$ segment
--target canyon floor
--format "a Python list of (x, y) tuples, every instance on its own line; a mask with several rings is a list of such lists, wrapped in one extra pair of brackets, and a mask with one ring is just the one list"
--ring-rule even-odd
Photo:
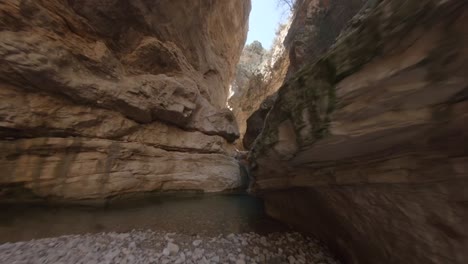
[(206, 237), (197, 235), (168, 233), (160, 233), (149, 231), (134, 231), (127, 233), (106, 233), (66, 236), (36, 240), (25, 242), (7, 243), (0, 245), (0, 263), (76, 263), (91, 264), (96, 263), (197, 263), (233, 263), (237, 264), (256, 263), (303, 263), (332, 264), (336, 263), (319, 244), (316, 240), (297, 233), (272, 233), (265, 236), (253, 233), (221, 235), (214, 237)]
[(105, 204), (98, 204), (83, 206), (3, 205), (0, 223), (0, 263), (187, 263), (303, 263), (332, 264), (337, 263), (319, 241), (306, 234), (299, 233), (265, 215), (262, 203), (259, 199), (243, 194), (209, 195), (194, 194), (186, 195), (173, 195), (137, 197), (128, 197)]

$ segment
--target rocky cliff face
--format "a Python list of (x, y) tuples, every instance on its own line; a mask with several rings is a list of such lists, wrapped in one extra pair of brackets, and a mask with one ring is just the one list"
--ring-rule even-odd
[(328, 52), (314, 63), (307, 63), (278, 91), (278, 97), (268, 115), (262, 132), (250, 154), (256, 180), (254, 190), (263, 197), (269, 214), (320, 236), (344, 259), (351, 263), (465, 263), (468, 258), (468, 198), (468, 140), (468, 80), (466, 70), (468, 66), (468, 6), (465, 1), (451, 0), (431, 0), (419, 1), (385, 0), (354, 18), (351, 25)]
[(0, 143), (2, 151), (0, 155), (0, 194), (14, 197), (19, 193), (28, 193), (34, 196), (76, 199), (105, 197), (128, 192), (183, 189), (213, 191), (239, 187), (239, 168), (232, 154), (232, 146), (228, 144), (240, 136), (233, 113), (225, 108), (229, 86), (246, 37), (250, 1), (195, 1), (173, 0), (101, 1), (81, 0), (23, 1), (9, 0), (0, 2)]
[(332, 44), (341, 31), (349, 21), (367, 1), (363, 0), (341, 0), (329, 1), (307, 0), (295, 1), (293, 14), (289, 21), (279, 30), (275, 46), (272, 51), (273, 58), (268, 67), (263, 67), (264, 77), (261, 82), (248, 85), (243, 89), (247, 90), (236, 107), (234, 112), (239, 123), (244, 149), (250, 149), (254, 141), (261, 132), (265, 118), (275, 99), (277, 91), (289, 77), (293, 76), (304, 64), (316, 61)]
[(294, 16), (289, 31), (284, 41), (290, 62), (287, 75), (289, 78), (307, 63), (315, 62), (334, 43), (337, 36), (339, 35), (343, 28), (356, 13), (366, 4), (371, 4), (378, 0), (295, 0)]
[[(267, 50), (263, 48), (262, 43), (255, 41), (245, 46), (242, 53), (238, 64), (236, 68), (236, 72), (234, 80), (231, 87), (231, 95), (229, 98), (228, 103), (231, 108), (239, 126), (240, 137), (241, 139), (246, 129), (246, 120), (254, 108), (250, 105), (252, 101), (251, 97), (251, 87), (263, 87), (264, 83), (264, 77), (261, 69), (263, 64), (267, 60), (269, 55)], [(239, 149), (243, 149), (242, 140), (236, 141), (236, 147)]]
[[(282, 84), (288, 70), (289, 62), (288, 55), (283, 45), (283, 41), (288, 31), (290, 22), (279, 26), (272, 48), (268, 51), (263, 49), (254, 53), (251, 46), (256, 42), (246, 46), (242, 54), (234, 84), (233, 95), (228, 101), (238, 122), (241, 138), (236, 146), (241, 149), (249, 149), (251, 144), (251, 134), (248, 130), (248, 118), (260, 107), (262, 107), (262, 102), (269, 96), (275, 93)], [(260, 122), (250, 126), (250, 129), (261, 127), (264, 122)], [(244, 135), (248, 135), (245, 141)]]

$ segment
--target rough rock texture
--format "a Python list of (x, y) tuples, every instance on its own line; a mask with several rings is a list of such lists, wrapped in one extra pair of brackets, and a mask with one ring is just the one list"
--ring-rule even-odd
[[(103, 197), (121, 192), (166, 189), (198, 189), (213, 191), (236, 187), (239, 181), (238, 168), (232, 157), (232, 147), (228, 144), (240, 136), (234, 116), (226, 107), (229, 86), (246, 37), (250, 1), (196, 1), (189, 4), (182, 0), (93, 1), (87, 0), (18, 1), (8, 0), (0, 2), (0, 138), (3, 151), (0, 156), (0, 190), (7, 193), (11, 186), (29, 189), (36, 195), (73, 198)], [(186, 160), (182, 166), (179, 160)]]
[[(282, 42), (288, 31), (290, 22), (278, 27), (277, 35), (272, 48), (268, 51), (264, 50), (260, 52), (253, 53), (249, 44), (243, 51), (236, 75), (232, 97), (229, 100), (229, 105), (233, 108), (233, 112), (239, 125), (239, 129), (241, 138), (236, 146), (240, 149), (248, 149), (249, 147), (243, 143), (244, 134), (247, 133), (247, 120), (252, 113), (261, 106), (263, 101), (270, 95), (276, 92), (278, 88), (282, 85), (288, 69), (289, 62), (288, 57)], [(258, 125), (262, 126), (262, 122)]]
[(32, 190), (35, 196), (44, 197), (53, 196), (66, 199), (88, 199), (107, 197), (125, 193), (161, 190), (202, 190), (211, 192), (237, 188), (240, 183), (239, 168), (236, 160), (232, 157), (222, 154), (205, 154), (168, 151), (137, 142), (124, 142), (101, 139), (95, 139), (75, 137), (71, 138), (57, 138), (49, 137), (45, 138), (24, 139), (12, 141), (4, 141), (0, 143), (1, 148), (7, 155), (2, 153), (2, 157), (5, 161), (1, 162), (4, 177), (0, 181), (1, 185), (16, 187), (2, 191), (4, 196), (14, 197), (17, 191)]
[(15, 263), (19, 264), (34, 263), (101, 263), (105, 264), (120, 263), (145, 264), (169, 263), (186, 264), (233, 263), (237, 264), (256, 263), (310, 263), (333, 264), (337, 263), (315, 239), (296, 233), (275, 233), (264, 236), (254, 233), (221, 235), (213, 237), (186, 235), (188, 234), (163, 233), (148, 231), (133, 231), (128, 233), (106, 233), (66, 236), (21, 242), (0, 244), (0, 262), (5, 263)]
[(268, 115), (262, 132), (250, 154), (254, 168), (255, 189), (265, 200), (270, 215), (315, 233), (324, 240), (346, 261), (352, 263), (465, 263), (468, 259), (468, 200), (467, 196), (468, 184), (468, 79), (467, 75), (468, 61), (468, 2), (455, 0), (430, 0), (420, 1), (384, 0), (375, 7), (360, 14), (343, 34), (329, 52), (316, 62), (305, 66), (279, 90), (278, 98)]
[(378, 0), (296, 0), (294, 10), (294, 14), (289, 31), (285, 38), (284, 43), (288, 52), (290, 64), (287, 75), (289, 77), (299, 70), (304, 64), (316, 61), (333, 43), (344, 27), (349, 21), (361, 8), (366, 3), (370, 4)]
[(295, 4), (294, 13), (290, 20), (279, 32), (276, 46), (273, 50), (275, 61), (264, 70), (265, 74), (263, 81), (246, 86), (247, 91), (236, 108), (234, 106), (234, 113), (240, 125), (240, 130), (245, 149), (250, 149), (252, 143), (261, 131), (266, 114), (269, 110), (266, 106), (271, 106), (273, 96), (285, 81), (291, 77), (304, 65), (315, 61), (330, 47), (343, 28), (365, 3), (374, 2), (365, 0), (338, 0), (330, 1), (308, 0), (297, 0)]
[(265, 99), (257, 110), (251, 114), (251, 116), (247, 119), (246, 124), (247, 126), (246, 131), (242, 139), (243, 145), (246, 149), (250, 149), (253, 145), (255, 140), (261, 132), (263, 128), (264, 122), (268, 113), (275, 102), (277, 98), (277, 93), (274, 93)]
[(259, 41), (255, 41), (246, 45), (244, 48), (240, 57), (238, 65), (236, 67), (236, 71), (235, 78), (232, 85), (231, 92), (233, 93), (229, 100), (229, 105), (236, 105), (242, 103), (239, 101), (243, 96), (244, 92), (246, 92), (245, 87), (247, 87), (249, 82), (253, 75), (260, 74), (260, 68), (262, 64), (268, 57), (268, 52), (262, 45)]

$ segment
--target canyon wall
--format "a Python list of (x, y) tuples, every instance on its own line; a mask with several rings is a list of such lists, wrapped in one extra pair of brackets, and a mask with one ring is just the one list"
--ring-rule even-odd
[(288, 70), (287, 77), (291, 76), (307, 63), (314, 63), (334, 43), (336, 38), (351, 19), (364, 5), (371, 5), (377, 0), (296, 0), (295, 3), (293, 19), (289, 30), (285, 38), (284, 42), (288, 55), (290, 63)]
[[(273, 46), (270, 50), (266, 50), (262, 47), (261, 49), (252, 49), (255, 44), (257, 47), (259, 42), (254, 42), (246, 46), (241, 56), (240, 62), (237, 69), (235, 81), (233, 84), (233, 94), (229, 99), (229, 104), (232, 108), (237, 121), (239, 125), (240, 136), (241, 140), (236, 144), (239, 149), (249, 149), (250, 144), (245, 144), (245, 136), (248, 125), (247, 120), (252, 114), (257, 109), (262, 106), (262, 101), (275, 92), (282, 85), (287, 72), (289, 62), (288, 57), (282, 42), (289, 29), (289, 22), (277, 28), (277, 34), (274, 40)], [(257, 125), (262, 125), (262, 122)]]
[(234, 115), (226, 106), (229, 87), (246, 38), (250, 0), (228, 1), (140, 0), (133, 1), (117, 0), (100, 1), (84, 0), (44, 0), (30, 1), (8, 0), (0, 2), (0, 150), (0, 196), (2, 200), (37, 197), (71, 199), (100, 198), (131, 192), (163, 190), (189, 190), (220, 191), (240, 187), (239, 167), (234, 157), (232, 142), (240, 136)]
[(255, 179), (253, 191), (265, 200), (267, 211), (271, 216), (318, 235), (347, 263), (466, 263), (468, 259), (468, 166), (468, 29), (468, 2), (459, 0), (426, 0), (422, 1), (385, 0), (375, 2), (356, 16), (328, 52), (314, 62), (307, 62), (278, 90), (278, 96), (266, 118), (265, 125), (249, 156)]
[(276, 93), (283, 83), (296, 72), (306, 63), (312, 63), (332, 45), (335, 39), (353, 16), (368, 2), (364, 0), (338, 0), (330, 1), (308, 0), (296, 0), (294, 6), (293, 14), (285, 24), (279, 27), (273, 48), (270, 52), (271, 59), (259, 67), (260, 77), (256, 75), (243, 87), (244, 91), (236, 102), (232, 103), (235, 115), (240, 125), (240, 130), (244, 149), (250, 149), (254, 141), (261, 131), (267, 113), (276, 99)]

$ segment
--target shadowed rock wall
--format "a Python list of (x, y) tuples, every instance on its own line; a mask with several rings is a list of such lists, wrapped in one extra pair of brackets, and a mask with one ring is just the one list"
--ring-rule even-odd
[(255, 180), (254, 191), (265, 199), (267, 210), (270, 215), (316, 234), (326, 241), (347, 263), (464, 263), (468, 260), (467, 250), (468, 246), (468, 166), (468, 100), (468, 48), (468, 6), (466, 1), (451, 0), (447, 1), (431, 0), (419, 1), (383, 0), (374, 7), (359, 14), (330, 50), (315, 63), (307, 63), (280, 88), (277, 99), (266, 117), (265, 125), (250, 154)]

